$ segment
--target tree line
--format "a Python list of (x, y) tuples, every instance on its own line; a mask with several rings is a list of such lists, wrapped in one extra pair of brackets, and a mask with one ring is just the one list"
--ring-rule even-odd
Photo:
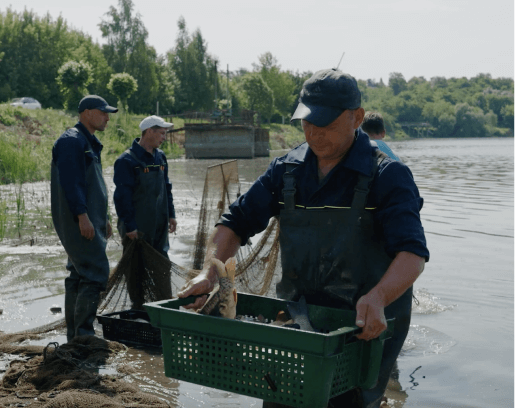
[[(16, 12), (9, 8), (0, 13), (0, 102), (5, 102), (15, 97), (30, 96), (39, 100), (45, 108), (75, 110), (81, 97), (88, 93), (102, 95), (112, 104), (135, 113), (147, 114), (155, 113), (158, 101), (160, 114), (179, 114), (190, 111), (239, 110), (248, 109), (257, 111), (265, 121), (277, 123), (289, 118), (295, 109), (302, 84), (313, 73), (284, 71), (274, 56), (268, 52), (258, 56), (251, 69), (224, 70), (217, 58), (208, 53), (207, 43), (199, 28), (190, 33), (182, 16), (177, 21), (178, 34), (175, 43), (165, 55), (159, 55), (148, 42), (148, 33), (131, 0), (119, 0), (118, 7), (111, 6), (98, 25), (105, 43), (100, 45), (92, 40), (91, 36), (69, 27), (61, 16), (54, 20), (49, 14), (41, 17), (30, 11)], [(372, 80), (358, 80), (365, 110), (375, 110), (383, 113), (389, 135), (398, 135), (443, 137), (513, 135), (514, 106), (513, 101), (513, 78), (493, 78), (488, 74), (480, 74), (472, 79), (435, 77), (428, 80), (420, 76), (406, 80), (401, 73), (391, 73), (386, 84)], [(360, 73), (351, 73), (358, 79)]]

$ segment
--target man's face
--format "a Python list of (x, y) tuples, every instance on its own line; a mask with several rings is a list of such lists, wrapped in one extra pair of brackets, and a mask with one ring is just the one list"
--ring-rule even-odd
[(97, 109), (92, 109), (90, 110), (85, 110), (84, 113), (85, 120), (90, 127), (94, 129), (94, 131), (104, 131), (107, 126), (107, 122), (109, 121), (109, 113), (101, 111)]
[(335, 160), (341, 158), (351, 146), (353, 142), (355, 131), (361, 123), (364, 112), (362, 108), (354, 110), (346, 110), (334, 121), (330, 124), (324, 127), (318, 127), (314, 125), (306, 120), (302, 119), (302, 125), (305, 135), (306, 141), (319, 160)]
[(166, 129), (164, 128), (157, 128), (155, 129), (151, 128), (146, 131), (144, 138), (150, 147), (151, 145), (152, 149), (160, 148), (161, 144), (166, 140)]

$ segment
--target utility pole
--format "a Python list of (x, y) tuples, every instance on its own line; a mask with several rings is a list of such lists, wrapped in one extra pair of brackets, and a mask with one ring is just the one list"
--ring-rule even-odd
[(219, 109), (218, 108), (218, 104), (217, 89), (217, 63), (216, 59), (214, 63), (215, 65), (214, 69), (215, 73), (215, 79), (214, 83), (215, 91), (215, 110)]

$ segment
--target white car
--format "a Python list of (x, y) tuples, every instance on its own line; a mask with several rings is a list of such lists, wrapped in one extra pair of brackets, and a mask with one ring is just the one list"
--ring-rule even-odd
[(29, 97), (23, 97), (21, 98), (17, 98), (13, 99), (10, 105), (16, 107), (21, 107), (29, 109), (41, 109), (41, 105), (36, 99)]

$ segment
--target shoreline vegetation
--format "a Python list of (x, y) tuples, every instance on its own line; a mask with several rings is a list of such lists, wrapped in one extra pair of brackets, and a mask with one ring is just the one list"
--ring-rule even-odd
[[(5, 103), (0, 105), (0, 184), (20, 184), (45, 180), (49, 180), (51, 153), (54, 142), (65, 130), (76, 125), (79, 116), (63, 110), (50, 109), (32, 110), (11, 106)], [(106, 130), (95, 134), (103, 144), (102, 160), (104, 168), (112, 166), (114, 162), (131, 144), (134, 139), (141, 136), (138, 125), (145, 115), (120, 112), (111, 115)], [(299, 125), (270, 123), (260, 125), (270, 131), (270, 150), (290, 149), (304, 142), (304, 135)], [(161, 147), (169, 159), (176, 159), (184, 156), (184, 137), (175, 135), (168, 137)], [(387, 140), (414, 139), (404, 132), (397, 132), (393, 138), (387, 133)], [(172, 116), (171, 120), (174, 124), (176, 129), (184, 126), (184, 119)], [(513, 133), (508, 131), (499, 131), (489, 136), (506, 137), (513, 137)]]

